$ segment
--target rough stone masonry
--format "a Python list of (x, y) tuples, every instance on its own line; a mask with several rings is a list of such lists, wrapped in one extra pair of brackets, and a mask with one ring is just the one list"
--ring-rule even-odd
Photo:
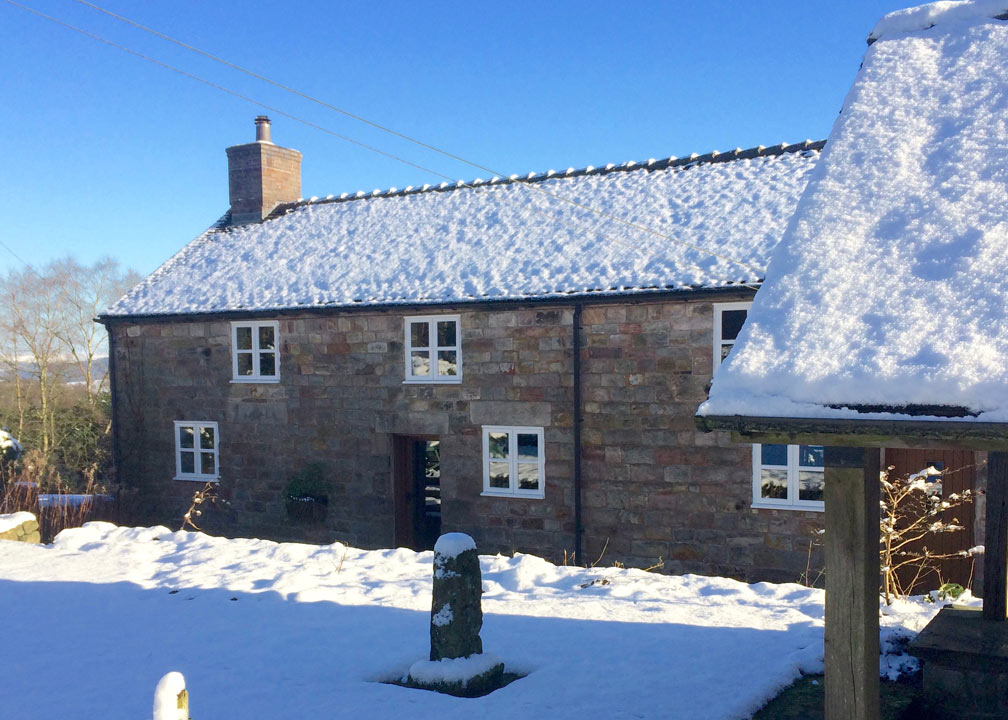
[(476, 544), (471, 537), (463, 533), (448, 533), (441, 536), (435, 545), (433, 587), (430, 634), (431, 638), (430, 661), (467, 657), (483, 651), (480, 635), (483, 619), (481, 605), (482, 583)]

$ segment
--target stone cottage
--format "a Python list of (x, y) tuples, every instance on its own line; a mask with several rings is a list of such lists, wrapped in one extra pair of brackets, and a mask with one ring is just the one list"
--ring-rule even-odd
[(730, 350), (762, 275), (824, 144), (816, 142), (350, 195), (300, 199), (300, 153), (271, 143), (269, 119), (259, 117), (256, 142), (229, 148), (230, 211), (100, 317), (109, 330), (116, 466), (120, 482), (135, 489), (135, 521), (178, 524), (196, 489), (211, 481), (229, 504), (203, 516), (205, 530), (282, 539), (339, 540), (363, 547), (430, 547), (440, 531), (460, 531), (474, 536), (482, 551), (529, 552), (557, 561), (627, 565), (771, 580), (796, 580), (806, 568), (811, 537), (822, 522), (821, 449), (801, 446), (739, 447), (726, 432), (702, 434), (692, 420), (719, 363)]

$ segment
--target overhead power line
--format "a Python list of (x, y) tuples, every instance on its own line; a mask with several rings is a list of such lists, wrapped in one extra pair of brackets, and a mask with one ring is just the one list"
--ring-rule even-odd
[[(249, 69), (100, 6), (87, 0), (74, 1), (176, 45), (304, 99), (413, 144), (492, 175), (507, 177), (504, 173), (393, 129)], [(678, 239), (646, 226), (623, 219), (579, 202), (524, 183), (527, 187), (543, 194), (573, 205), (602, 217), (666, 239), (702, 253), (736, 264), (765, 276), (765, 270), (750, 264)], [(440, 177), (447, 178), (444, 174), (434, 173)]]
[[(367, 150), (454, 183), (460, 187), (474, 187), (461, 181), (456, 181), (450, 176), (352, 138), (199, 76), (13, 0), (4, 0), (6, 3), (90, 38), (220, 91)], [(253, 72), (88, 2), (76, 1), (232, 68), (388, 133), (468, 165), (499, 176), (503, 174), (354, 114)], [(714, 257), (765, 275), (765, 269), (683, 240), (641, 224), (624, 219), (586, 204), (546, 190), (539, 186), (517, 179), (516, 183), (537, 193), (560, 201), (622, 225), (659, 237), (707, 256)], [(631, 248), (636, 246), (592, 229), (603, 237)], [(706, 271), (702, 266), (687, 262), (691, 266)], [(754, 289), (752, 285), (742, 285)]]

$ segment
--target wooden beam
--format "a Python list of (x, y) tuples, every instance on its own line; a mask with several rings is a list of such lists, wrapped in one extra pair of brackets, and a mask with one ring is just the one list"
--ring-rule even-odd
[(879, 621), (878, 614), (879, 562), (879, 450), (873, 449), (834, 447), (826, 446), (825, 451), (825, 552), (826, 574), (825, 618), (825, 720), (879, 720)]
[(759, 443), (772, 444), (829, 445), (871, 448), (926, 449), (940, 450), (957, 449), (972, 451), (981, 451), (995, 449), (1008, 449), (1008, 428), (1005, 429), (1003, 439), (996, 442), (984, 439), (972, 439), (961, 437), (954, 439), (930, 439), (919, 436), (900, 436), (888, 435), (811, 433), (805, 432), (747, 432), (731, 431), (732, 442), (743, 444)]
[(1008, 616), (1008, 452), (990, 452), (988, 456), (988, 473), (986, 495), (984, 574), (983, 591), (983, 616), (985, 620), (998, 621), (1005, 621)]

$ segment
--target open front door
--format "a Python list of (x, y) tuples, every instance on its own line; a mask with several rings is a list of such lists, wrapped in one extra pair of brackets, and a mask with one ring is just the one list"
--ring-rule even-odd
[(396, 436), (393, 443), (394, 459), (395, 527), (395, 540), (397, 546), (420, 550), (432, 549), (441, 531), (440, 462), (440, 440), (435, 437)]

